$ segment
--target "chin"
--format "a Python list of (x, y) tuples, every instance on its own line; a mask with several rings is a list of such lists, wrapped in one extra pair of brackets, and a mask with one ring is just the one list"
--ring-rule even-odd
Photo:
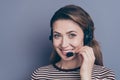
[(69, 61), (75, 59), (75, 56), (68, 57), (66, 56), (61, 56), (61, 59), (65, 61)]

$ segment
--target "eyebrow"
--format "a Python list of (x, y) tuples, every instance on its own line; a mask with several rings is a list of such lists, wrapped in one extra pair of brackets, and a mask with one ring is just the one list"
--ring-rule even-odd
[[(72, 33), (72, 32), (77, 33), (76, 31), (68, 31), (67, 34)], [(52, 33), (56, 33), (60, 34), (60, 32), (55, 31)]]
[(67, 34), (72, 33), (72, 32), (77, 33), (76, 31), (70, 31), (68, 32), (67, 33)]

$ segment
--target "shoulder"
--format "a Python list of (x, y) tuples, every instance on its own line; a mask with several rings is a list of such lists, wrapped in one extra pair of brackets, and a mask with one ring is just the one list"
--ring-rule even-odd
[(93, 77), (95, 77), (101, 79), (105, 79), (110, 80), (108, 79), (112, 80), (115, 80), (115, 74), (111, 69), (104, 66), (94, 65), (93, 72)]
[(53, 66), (51, 65), (46, 65), (48, 66), (44, 66), (40, 67), (33, 72), (31, 76), (32, 80), (34, 80), (39, 79), (43, 77), (43, 78), (47, 76), (49, 70), (53, 68)]

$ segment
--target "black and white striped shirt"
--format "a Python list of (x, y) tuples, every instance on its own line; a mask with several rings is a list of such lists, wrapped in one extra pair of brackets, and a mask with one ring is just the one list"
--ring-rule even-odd
[[(80, 76), (79, 71), (80, 73), (80, 68), (70, 69), (69, 70), (61, 69), (55, 65), (49, 65), (47, 66), (41, 67), (37, 69), (37, 70), (33, 72), (31, 80), (80, 80)], [(92, 73), (92, 80), (115, 80), (115, 75), (113, 71), (112, 70), (105, 67), (104, 66), (94, 65)]]

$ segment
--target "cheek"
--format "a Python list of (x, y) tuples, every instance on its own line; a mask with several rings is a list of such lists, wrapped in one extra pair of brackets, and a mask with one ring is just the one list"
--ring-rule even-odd
[(71, 43), (74, 47), (78, 47), (79, 45), (79, 47), (82, 46), (83, 46), (83, 40), (77, 39), (73, 41), (71, 41)]
[(54, 47), (58, 47), (60, 45), (60, 41), (54, 40), (53, 41), (53, 45)]
[(77, 41), (73, 41), (72, 44), (73, 46), (77, 46), (81, 43)]

